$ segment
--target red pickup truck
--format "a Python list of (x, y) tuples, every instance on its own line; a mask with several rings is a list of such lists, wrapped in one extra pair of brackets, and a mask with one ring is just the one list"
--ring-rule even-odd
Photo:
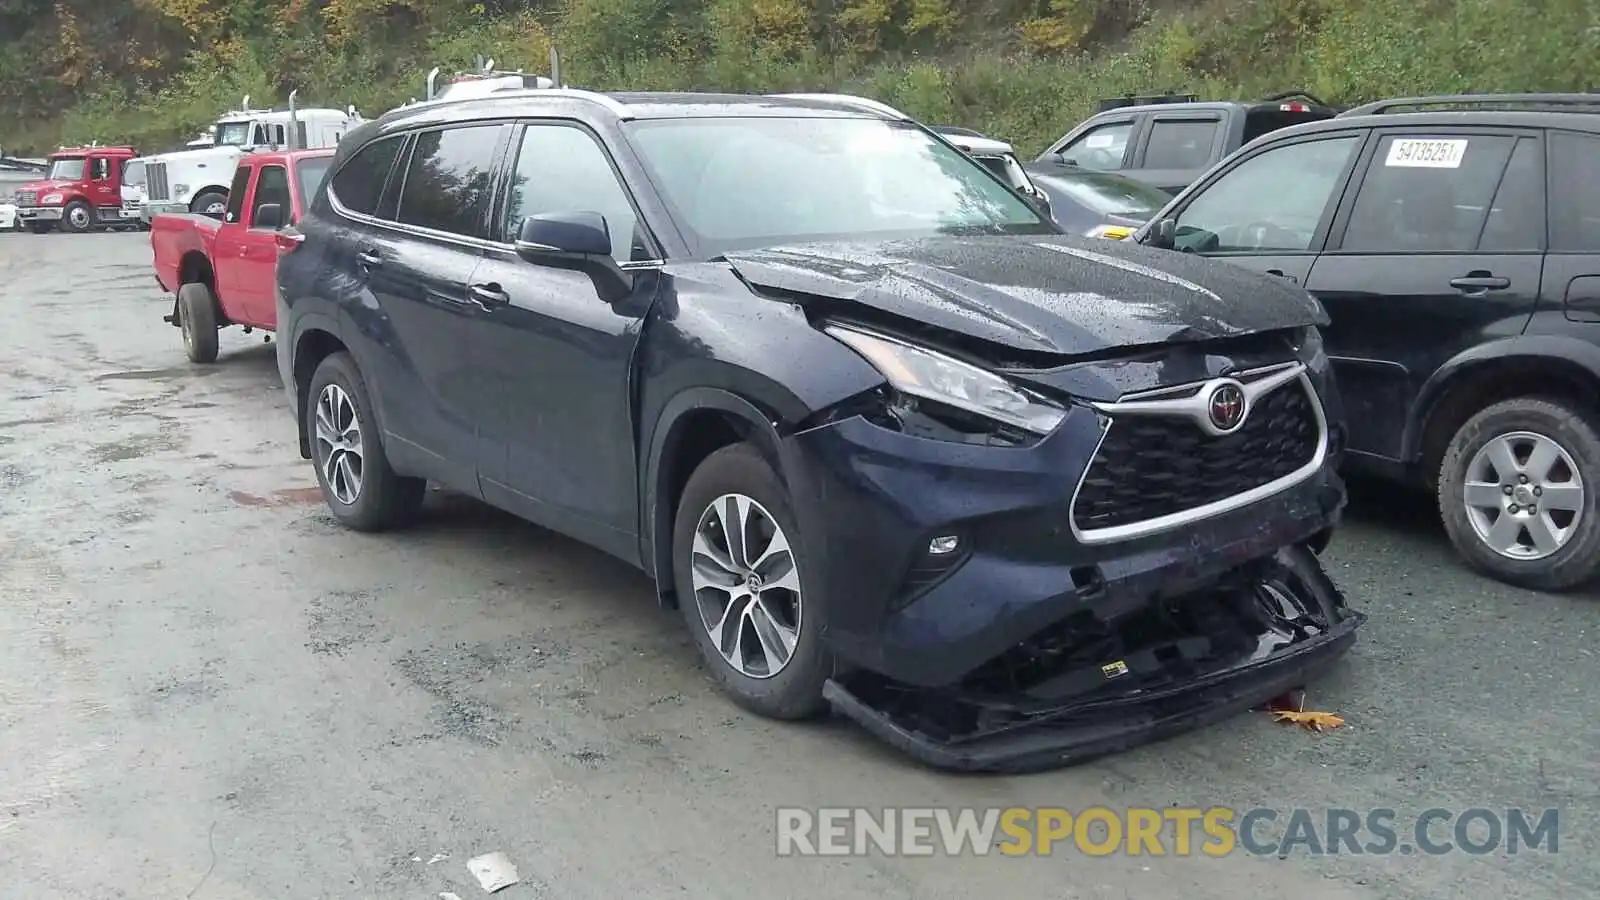
[(336, 148), (250, 153), (239, 160), (230, 189), (228, 205), (220, 220), (204, 214), (176, 213), (156, 215), (150, 227), (156, 277), (164, 291), (175, 294), (173, 310), (164, 320), (181, 329), (188, 359), (201, 364), (215, 362), (218, 352), (218, 329), (239, 324), (247, 334), (256, 329), (275, 331), (275, 269), (279, 253), (293, 237), (281, 229), (298, 222), (331, 163)]

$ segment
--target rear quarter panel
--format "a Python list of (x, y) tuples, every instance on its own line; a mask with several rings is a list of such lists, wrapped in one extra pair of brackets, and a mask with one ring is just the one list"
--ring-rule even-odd
[(175, 292), (182, 283), (183, 266), (186, 260), (193, 262), (195, 255), (202, 257), (209, 268), (213, 242), (220, 223), (203, 215), (183, 213), (170, 213), (155, 216), (151, 224), (151, 241), (154, 265), (158, 279), (165, 290)]

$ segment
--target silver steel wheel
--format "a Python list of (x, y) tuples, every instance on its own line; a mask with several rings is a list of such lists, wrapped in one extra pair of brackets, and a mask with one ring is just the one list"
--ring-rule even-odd
[(221, 214), (226, 211), (226, 202), (213, 202), (205, 207), (204, 212), (208, 214)]
[(1532, 432), (1518, 431), (1493, 437), (1474, 456), (1467, 467), (1463, 495), (1468, 518), (1479, 538), (1494, 552), (1514, 560), (1537, 560), (1555, 553), (1569, 542), (1581, 520), (1585, 499), (1583, 482), (1571, 454), (1551, 437)]
[(694, 534), (691, 565), (692, 584), (701, 621), (726, 662), (739, 673), (753, 679), (771, 678), (783, 670), (792, 658), (801, 633), (803, 603), (798, 571), (790, 542), (771, 513), (757, 501), (740, 493), (720, 496), (701, 513)]
[(90, 225), (91, 218), (88, 209), (81, 206), (77, 206), (68, 211), (68, 217), (70, 222), (73, 227), (80, 230), (86, 228)]
[(345, 391), (336, 384), (327, 384), (318, 398), (315, 415), (315, 443), (317, 460), (329, 489), (342, 505), (353, 505), (359, 497), (362, 485), (364, 456), (360, 423), (353, 403)]
[(193, 355), (195, 339), (191, 317), (185, 314), (180, 305), (179, 319), (182, 338), (186, 351)]

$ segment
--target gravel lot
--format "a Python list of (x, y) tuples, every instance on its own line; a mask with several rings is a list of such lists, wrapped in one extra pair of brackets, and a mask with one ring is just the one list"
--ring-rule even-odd
[[(464, 866), (470, 856), (503, 849), (524, 879), (496, 898), (775, 897), (1301, 898), (1576, 897), (1600, 883), (1594, 838), (1600, 769), (1599, 608), (1594, 597), (1544, 598), (1491, 583), (1459, 568), (1423, 501), (1366, 485), (1328, 556), (1336, 578), (1371, 619), (1348, 662), (1311, 693), (1311, 704), (1347, 716), (1348, 727), (1318, 736), (1252, 714), (1099, 764), (1030, 778), (953, 778), (921, 769), (840, 722), (788, 727), (749, 718), (715, 695), (675, 617), (656, 610), (645, 578), (596, 552), (466, 500), (435, 493), (426, 523), (406, 535), (362, 536), (340, 530), (323, 510), (308, 464), (296, 454), (269, 343), (228, 330), (218, 366), (189, 366), (151, 273), (146, 235), (0, 235), (0, 720), (0, 894), (33, 898), (434, 898), (442, 891), (485, 897)], [(1562, 808), (1558, 855), (1133, 858), (781, 859), (774, 856), (774, 805), (1371, 807)]]

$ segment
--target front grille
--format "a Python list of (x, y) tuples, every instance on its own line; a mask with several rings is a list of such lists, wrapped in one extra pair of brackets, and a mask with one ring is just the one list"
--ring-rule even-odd
[(168, 182), (167, 172), (165, 163), (155, 162), (146, 165), (146, 195), (149, 200), (170, 200), (170, 188)]
[(1221, 436), (1208, 435), (1190, 417), (1175, 415), (1129, 415), (1113, 418), (1072, 505), (1074, 522), (1080, 532), (1132, 525), (1220, 502), (1293, 474), (1315, 458), (1321, 436), (1313, 398), (1301, 378), (1296, 378), (1259, 397), (1240, 430)]
[(14, 201), (15, 205), (21, 207), (33, 207), (37, 205), (38, 193), (31, 191), (22, 192), (20, 191), (15, 194)]

